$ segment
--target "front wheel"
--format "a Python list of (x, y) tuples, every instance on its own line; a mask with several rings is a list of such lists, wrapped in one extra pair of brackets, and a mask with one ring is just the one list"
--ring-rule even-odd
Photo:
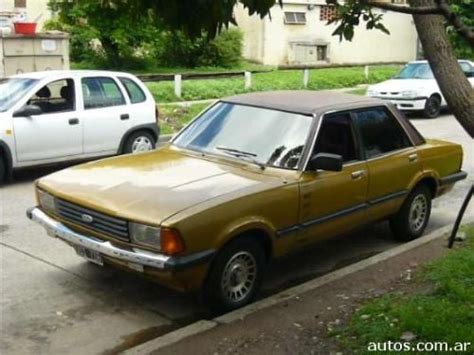
[(139, 131), (131, 134), (127, 139), (124, 146), (123, 151), (124, 154), (145, 152), (155, 149), (156, 143), (154, 136), (150, 133), (146, 131)]
[(425, 106), (423, 112), (424, 117), (429, 118), (435, 118), (439, 116), (441, 109), (441, 98), (437, 95), (431, 95), (426, 101)]
[(429, 189), (426, 185), (419, 185), (410, 193), (399, 211), (390, 221), (390, 227), (396, 239), (402, 241), (409, 241), (418, 238), (423, 234), (429, 219), (431, 211), (431, 193)]
[(204, 287), (204, 299), (209, 308), (214, 311), (221, 312), (229, 311), (244, 306), (252, 300), (260, 288), (265, 262), (265, 254), (261, 246), (250, 238), (243, 238), (232, 242), (219, 252), (211, 267), (206, 281)]

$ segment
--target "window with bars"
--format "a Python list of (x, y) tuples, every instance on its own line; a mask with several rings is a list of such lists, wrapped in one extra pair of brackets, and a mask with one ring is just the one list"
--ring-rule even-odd
[(334, 6), (321, 6), (320, 13), (320, 21), (322, 21), (326, 22), (331, 20), (335, 18), (337, 14), (336, 9)]
[(306, 24), (306, 13), (302, 12), (285, 12), (285, 23), (290, 24)]

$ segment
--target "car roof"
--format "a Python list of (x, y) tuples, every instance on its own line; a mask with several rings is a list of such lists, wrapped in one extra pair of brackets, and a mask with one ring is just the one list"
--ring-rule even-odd
[(24, 73), (11, 76), (11, 78), (21, 78), (34, 79), (41, 80), (45, 78), (52, 78), (60, 76), (80, 77), (83, 76), (92, 75), (96, 76), (103, 75), (114, 75), (112, 76), (121, 75), (129, 76), (129, 73), (121, 72), (110, 71), (94, 70), (52, 70), (50, 71), (43, 71)]
[(244, 94), (229, 97), (219, 100), (223, 102), (272, 109), (309, 115), (320, 113), (333, 109), (343, 109), (361, 105), (384, 105), (383, 101), (378, 99), (357, 95), (331, 91), (321, 91), (296, 90), (292, 91), (274, 91)]

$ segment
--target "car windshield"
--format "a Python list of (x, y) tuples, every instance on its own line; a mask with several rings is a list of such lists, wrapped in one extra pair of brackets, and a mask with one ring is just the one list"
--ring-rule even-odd
[(173, 144), (179, 147), (205, 153), (233, 156), (262, 166), (269, 166), (287, 169), (297, 169), (311, 127), (312, 117), (304, 115), (229, 103), (217, 103), (190, 124), (178, 135)]
[(434, 77), (429, 64), (425, 63), (412, 63), (407, 65), (393, 78), (398, 79), (433, 79)]
[(0, 79), (0, 112), (3, 112), (11, 108), (18, 100), (22, 98), (37, 81), (38, 80), (33, 79), (21, 78), (7, 78), (5, 79)]

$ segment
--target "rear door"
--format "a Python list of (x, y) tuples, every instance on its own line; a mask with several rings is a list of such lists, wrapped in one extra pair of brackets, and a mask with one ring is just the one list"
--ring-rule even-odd
[(130, 111), (131, 120), (134, 126), (153, 123), (157, 123), (156, 107), (155, 102), (152, 97), (142, 85), (136, 80), (129, 77), (123, 77), (117, 77), (126, 91), (130, 104)]
[(386, 106), (381, 106), (357, 110), (352, 113), (353, 121), (362, 146), (362, 150), (367, 162), (369, 178), (368, 191), (368, 216), (370, 220), (376, 220), (384, 218), (397, 212), (409, 191), (410, 185), (422, 168), (416, 149), (403, 128)]
[(47, 83), (28, 98), (26, 104), (40, 106), (42, 114), (29, 117), (12, 117), (13, 121), (17, 160), (22, 163), (62, 160), (68, 157), (74, 158), (83, 154), (82, 139), (82, 123), (78, 117), (77, 106), (77, 86), (73, 78), (65, 78)]
[(130, 106), (122, 89), (114, 78), (109, 76), (95, 76), (81, 78), (81, 89), (83, 105), (83, 109), (81, 112), (81, 118), (84, 126), (84, 153), (89, 154), (116, 154), (123, 136), (132, 126), (130, 112)]

